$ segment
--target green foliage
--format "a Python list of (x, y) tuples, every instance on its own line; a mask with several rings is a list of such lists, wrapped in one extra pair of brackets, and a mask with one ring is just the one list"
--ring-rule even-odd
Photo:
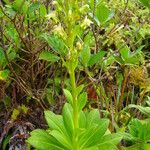
[(9, 75), (9, 70), (2, 70), (4, 71), (0, 71), (0, 80), (7, 80), (7, 79)]
[(121, 50), (120, 48), (120, 53), (121, 57), (116, 56), (116, 58), (115, 56), (117, 62), (121, 64), (130, 65), (134, 65), (138, 64), (143, 63), (144, 59), (144, 57), (141, 50), (142, 50), (143, 46), (141, 46), (138, 50), (133, 53), (131, 53), (129, 48), (130, 47), (127, 46), (123, 47)]
[(150, 122), (149, 120), (143, 121), (141, 121), (137, 119), (133, 119), (129, 124), (128, 126), (130, 138), (128, 139), (132, 141), (133, 145), (127, 148), (127, 150), (130, 149), (128, 150), (133, 149), (139, 149), (148, 150), (150, 148), (150, 144), (148, 144), (148, 142), (150, 139), (150, 135), (148, 134), (150, 130)]
[[(49, 126), (49, 130), (46, 131), (38, 129), (32, 132), (31, 131), (31, 136), (28, 140), (29, 143), (38, 149), (44, 150), (49, 149), (65, 149), (67, 150), (74, 149), (74, 145), (73, 141), (75, 132), (73, 121), (73, 110), (70, 104), (66, 103), (63, 109), (62, 115), (56, 115), (52, 112), (48, 111), (45, 111), (45, 117), (47, 122)], [(107, 130), (109, 122), (107, 119), (99, 119), (99, 115), (98, 110), (93, 110), (89, 112), (84, 112), (81, 110), (78, 111), (80, 112), (79, 119), (79, 123), (80, 125), (77, 132), (78, 133), (78, 137), (77, 141), (78, 145), (78, 149), (82, 150), (93, 149), (101, 149), (106, 148), (108, 144), (110, 144), (109, 145), (108, 149), (112, 150), (113, 147), (113, 149), (117, 149), (116, 145), (118, 144), (122, 137), (121, 135), (117, 134), (105, 134)]]
[(18, 119), (19, 115), (22, 115), (27, 114), (28, 110), (28, 108), (24, 105), (20, 105), (22, 106), (19, 106), (13, 110), (11, 117), (12, 122), (13, 121), (16, 121)]
[(145, 107), (138, 105), (131, 104), (127, 107), (130, 108), (135, 108), (140, 110), (141, 112), (149, 117), (150, 117), (150, 107)]
[(96, 8), (96, 17), (98, 18), (99, 22), (100, 25), (105, 23), (105, 22), (110, 20), (113, 16), (114, 15), (113, 12), (111, 12), (105, 4), (101, 3), (99, 3)]
[[(45, 116), (49, 129), (45, 130), (37, 129), (31, 132), (31, 137), (27, 140), (32, 146), (40, 150), (54, 149), (75, 150), (105, 150), (129, 149), (149, 149), (149, 134), (145, 134), (149, 132), (149, 122), (140, 121), (150, 116), (149, 101), (145, 102), (145, 98), (150, 94), (149, 65), (149, 9), (150, 7), (149, 0), (134, 0), (130, 1), (120, 0), (83, 0), (82, 2), (78, 0), (53, 0), (49, 1), (13, 0), (15, 1), (4, 0), (0, 5), (0, 18), (1, 22), (0, 33), (0, 105), (1, 111), (0, 118), (4, 119), (6, 114), (11, 114), (9, 119), (16, 123), (21, 117), (22, 122), (25, 122), (36, 113), (51, 109), (51, 111), (44, 111)], [(2, 148), (4, 149), (11, 139), (6, 135)], [(35, 127), (39, 126), (36, 121), (30, 121)], [(44, 118), (39, 117), (39, 122)], [(140, 119), (134, 119), (132, 120), (133, 116)], [(126, 141), (121, 141), (123, 136)], [(8, 122), (2, 120), (1, 122)]]
[(142, 4), (150, 9), (150, 1), (148, 0), (140, 0), (140, 1)]
[(97, 63), (101, 61), (102, 61), (102, 60), (106, 53), (105, 51), (100, 50), (100, 51), (92, 56), (89, 61), (89, 66), (92, 66)]
[(55, 55), (50, 52), (46, 51), (43, 51), (39, 56), (40, 61), (41, 60), (45, 60), (53, 63), (58, 61), (59, 59), (59, 57)]

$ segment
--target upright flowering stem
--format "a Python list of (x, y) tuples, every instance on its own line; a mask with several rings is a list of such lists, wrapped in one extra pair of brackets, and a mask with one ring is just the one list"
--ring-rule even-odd
[[(76, 24), (76, 14), (74, 13), (78, 12), (77, 9), (79, 9), (78, 4), (78, 0), (70, 0), (66, 1), (66, 6), (69, 7), (70, 5), (70, 8), (66, 9), (66, 13), (64, 14), (67, 14), (66, 23), (66, 28), (67, 38), (66, 43), (69, 49), (69, 57), (66, 63), (68, 67), (67, 67), (70, 77), (70, 82), (72, 91), (73, 105), (73, 121), (74, 125), (73, 146), (73, 150), (79, 150), (78, 133), (79, 124), (78, 121), (79, 116), (78, 111), (78, 101), (77, 99), (78, 95), (76, 91), (77, 88), (76, 83), (75, 74), (75, 70), (77, 66), (78, 60), (78, 53), (74, 45), (75, 37), (74, 28), (75, 30)], [(70, 2), (72, 3), (69, 3)]]
[(73, 115), (74, 127), (74, 131), (73, 144), (74, 150), (78, 150), (78, 137), (77, 130), (79, 126), (78, 121), (78, 114), (77, 99), (76, 89), (75, 76), (75, 72), (73, 68), (71, 68), (70, 71), (70, 77), (72, 89), (73, 103)]

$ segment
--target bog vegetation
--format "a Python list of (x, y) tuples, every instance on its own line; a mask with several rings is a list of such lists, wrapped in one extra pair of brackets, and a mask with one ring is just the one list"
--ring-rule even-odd
[(150, 150), (150, 17), (150, 0), (40, 0), (4, 0), (0, 2), (0, 150), (29, 150), (33, 149), (40, 150)]

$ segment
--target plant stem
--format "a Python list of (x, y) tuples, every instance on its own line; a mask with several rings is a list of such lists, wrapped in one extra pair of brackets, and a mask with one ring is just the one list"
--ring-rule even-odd
[(78, 150), (78, 137), (77, 130), (79, 126), (78, 123), (78, 114), (77, 99), (76, 88), (75, 77), (75, 73), (74, 69), (71, 68), (70, 73), (70, 77), (72, 90), (73, 102), (73, 115), (74, 127), (74, 131), (73, 144), (73, 148), (74, 150)]

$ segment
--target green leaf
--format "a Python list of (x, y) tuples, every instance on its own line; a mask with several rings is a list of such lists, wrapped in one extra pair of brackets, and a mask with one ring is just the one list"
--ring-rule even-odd
[(25, 3), (24, 2), (23, 0), (14, 0), (13, 5), (12, 5), (14, 10), (17, 11), (23, 6), (21, 5)]
[(76, 94), (79, 95), (82, 91), (84, 87), (84, 84), (79, 85), (76, 89)]
[(100, 115), (98, 109), (94, 109), (92, 110), (86, 114), (87, 116), (87, 127), (85, 128), (88, 128), (92, 126), (93, 124), (97, 124), (98, 123), (100, 119)]
[[(118, 150), (117, 149), (117, 146), (123, 137), (121, 134), (117, 133), (115, 134), (110, 134), (103, 136), (103, 138), (99, 140), (100, 145), (99, 143), (98, 145), (99, 149), (104, 149), (105, 146), (106, 150), (109, 149), (107, 150), (111, 150), (111, 149), (112, 147), (112, 149), (113, 150), (114, 149)], [(111, 148), (109, 148), (108, 149), (108, 145), (111, 147)]]
[(67, 140), (69, 139), (58, 131), (56, 130), (54, 130), (49, 133), (54, 137), (56, 138), (54, 139), (58, 139), (57, 140), (62, 146), (62, 148), (63, 146), (65, 150), (69, 150), (72, 149), (71, 143), (72, 142)]
[(127, 147), (122, 147), (122, 150), (149, 150), (150, 148), (150, 144), (142, 143), (138, 143), (131, 146)]
[(62, 91), (64, 91), (65, 97), (66, 97), (68, 102), (72, 105), (73, 103), (73, 99), (71, 94), (69, 90), (65, 89)]
[(126, 46), (120, 50), (120, 53), (123, 60), (126, 61), (130, 56), (130, 51), (128, 47)]
[(104, 60), (103, 64), (101, 64), (105, 66), (103, 67), (106, 67), (114, 63), (115, 59), (116, 58), (112, 55), (110, 56), (108, 56), (108, 58)]
[(150, 120), (142, 121), (141, 121), (137, 119), (133, 119), (129, 124), (128, 126), (129, 130), (129, 133), (133, 136), (135, 141), (140, 142), (140, 141), (147, 142), (148, 142), (150, 138), (150, 134), (146, 134), (149, 133), (150, 133)]
[(86, 117), (85, 112), (81, 111), (79, 113), (79, 126), (81, 129), (81, 130), (85, 128), (86, 128)]
[(40, 15), (41, 17), (45, 17), (47, 13), (47, 12), (46, 8), (44, 4), (41, 4), (39, 10), (40, 11)]
[(66, 103), (64, 106), (62, 111), (64, 124), (66, 129), (67, 129), (67, 132), (71, 139), (73, 135), (74, 126), (73, 119), (73, 110), (70, 104)]
[(55, 138), (54, 138), (49, 134), (45, 131), (43, 130), (38, 129), (31, 132), (31, 137), (28, 137), (30, 138), (26, 141), (36, 148), (40, 150), (50, 150), (48, 149), (53, 150), (62, 150), (62, 148), (63, 147), (59, 146), (59, 144)]
[(38, 2), (33, 2), (35, 3), (31, 3), (30, 8), (29, 6), (28, 13), (30, 14), (36, 10), (39, 9), (40, 5), (40, 3)]
[(44, 51), (40, 54), (39, 59), (41, 60), (45, 60), (53, 63), (58, 61), (60, 58), (59, 57), (55, 55), (50, 52), (46, 51)]
[(80, 94), (78, 98), (78, 102), (77, 107), (78, 105), (78, 110), (79, 112), (83, 109), (86, 104), (87, 100), (87, 94), (88, 93), (84, 92)]
[(139, 138), (139, 130), (143, 129), (142, 128), (142, 125), (140, 121), (137, 119), (133, 119), (129, 124), (128, 126), (129, 132), (135, 139), (138, 138)]
[(98, 147), (98, 150), (118, 150), (118, 147), (115, 145), (107, 143), (108, 144), (104, 144)]
[(86, 148), (83, 150), (100, 150), (96, 147), (98, 146), (93, 146), (95, 147)]
[(45, 114), (45, 118), (48, 124), (49, 128), (53, 130), (57, 130), (61, 132), (64, 132), (64, 128), (63, 119), (61, 115), (57, 115), (50, 111), (45, 111), (44, 114)]
[(28, 9), (28, 5), (29, 5), (27, 1), (21, 0), (16, 0), (12, 3), (14, 4), (12, 5), (14, 10), (18, 12), (23, 12), (25, 14), (26, 13)]
[(144, 144), (143, 145), (143, 149), (146, 150), (150, 150), (150, 144), (148, 143), (149, 144), (146, 143)]
[(82, 64), (86, 67), (88, 66), (88, 63), (90, 59), (91, 54), (90, 51), (90, 47), (89, 46), (85, 46), (81, 52), (81, 60)]
[(7, 61), (6, 61), (4, 53), (3, 48), (0, 47), (0, 69), (3, 69), (7, 63)]
[(104, 120), (103, 120), (94, 125), (93, 125), (86, 130), (82, 135), (80, 139), (80, 142), (81, 148), (87, 148), (92, 147), (98, 144), (100, 139), (105, 133), (108, 127), (109, 122), (110, 121), (106, 119)]
[(101, 3), (97, 6), (96, 11), (96, 15), (102, 25), (104, 23), (109, 19), (110, 14), (110, 10), (106, 7), (107, 6), (102, 3)]
[(8, 77), (10, 72), (9, 70), (2, 70), (4, 71), (0, 71), (0, 80), (7, 80)]
[(4, 138), (4, 139), (2, 143), (2, 150), (6, 150), (7, 148), (8, 143), (9, 145), (10, 138), (13, 136), (9, 134)]
[(143, 5), (149, 8), (150, 8), (150, 0), (139, 0)]
[(68, 51), (68, 49), (64, 42), (61, 38), (56, 35), (49, 35), (45, 33), (40, 36), (45, 39), (45, 40), (49, 45), (52, 49), (58, 53), (63, 56), (67, 56), (66, 55)]
[(130, 108), (135, 108), (140, 110), (138, 111), (140, 111), (144, 114), (150, 117), (150, 107), (145, 107), (138, 105), (131, 104), (127, 107)]
[(91, 57), (88, 63), (89, 66), (93, 66), (95, 64), (100, 61), (102, 61), (103, 57), (105, 56), (106, 52), (101, 50), (102, 51), (100, 51), (96, 54)]

